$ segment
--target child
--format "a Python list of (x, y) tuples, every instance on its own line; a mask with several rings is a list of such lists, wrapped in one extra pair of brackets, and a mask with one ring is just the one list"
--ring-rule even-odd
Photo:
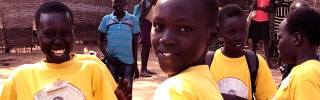
[[(253, 96), (252, 94), (254, 93), (254, 97), (258, 100), (264, 100), (273, 98), (276, 91), (276, 87), (270, 71), (266, 62), (261, 56), (254, 53), (250, 51), (241, 49), (244, 47), (247, 37), (247, 25), (245, 13), (239, 6), (235, 5), (227, 5), (221, 9), (219, 13), (219, 17), (220, 35), (224, 40), (225, 46), (215, 52), (214, 57), (211, 56), (210, 65), (210, 71), (213, 77), (217, 84), (222, 95), (226, 100), (235, 96), (238, 96), (237, 100), (241, 98), (251, 100)], [(256, 76), (252, 76), (251, 72), (255, 67), (256, 71)], [(249, 59), (251, 54), (253, 55), (254, 59)], [(250, 64), (254, 61), (256, 61), (256, 64)], [(256, 79), (251, 80), (255, 77)]]
[[(294, 1), (290, 6), (290, 11), (292, 11), (299, 8), (304, 7), (310, 7), (308, 3), (302, 0), (296, 0), (298, 1)], [(294, 64), (284, 64), (280, 67), (281, 69), (279, 70), (283, 72), (283, 75), (282, 80), (286, 78), (289, 74), (294, 66), (297, 66)]]
[(292, 11), (290, 11), (285, 20), (281, 22), (279, 29), (279, 33), (277, 34), (280, 38), (278, 46), (282, 61), (286, 64), (294, 64), (296, 65), (291, 71), (287, 77), (281, 82), (281, 85), (278, 90), (275, 97), (276, 100), (320, 100), (320, 64), (317, 60), (317, 50), (320, 43), (320, 16), (319, 12), (312, 8), (308, 7), (303, 7)]
[[(74, 42), (74, 31), (73, 33), (74, 19), (71, 10), (65, 4), (55, 1), (51, 1), (43, 4), (39, 7), (35, 15), (35, 22), (37, 30), (37, 35), (42, 52), (43, 52), (47, 58), (39, 63), (22, 65), (16, 69), (5, 84), (2, 92), (0, 96), (0, 100), (51, 100), (60, 99), (69, 100), (74, 99), (81, 100), (90, 99), (88, 100), (124, 99), (117, 96), (121, 96), (128, 95), (129, 99), (130, 99), (129, 91), (130, 85), (125, 81), (123, 85), (122, 79), (117, 89), (115, 83), (106, 67), (97, 57), (82, 55), (70, 54), (73, 48)], [(125, 93), (121, 92), (121, 87), (124, 87)]]
[(139, 35), (139, 43), (142, 43), (141, 56), (141, 71), (140, 76), (143, 77), (151, 77), (151, 74), (155, 74), (157, 73), (148, 70), (147, 68), (147, 64), (149, 56), (151, 45), (150, 35), (151, 33), (152, 24), (150, 21), (152, 20), (153, 14), (153, 9), (152, 9), (155, 4), (157, 0), (141, 0), (141, 11), (140, 22), (141, 22), (140, 26), (141, 32)]
[(165, 81), (159, 86), (155, 92), (154, 97), (155, 100), (223, 100), (218, 90), (215, 82), (210, 74), (208, 66), (205, 63), (205, 56), (209, 47), (213, 44), (213, 40), (216, 40), (217, 36), (217, 26), (218, 4), (217, 0), (158, 0), (155, 9), (153, 23), (153, 33), (151, 39), (154, 51), (158, 59), (159, 64), (162, 70), (169, 75), (170, 78)]
[[(119, 77), (123, 77), (128, 80), (131, 87), (132, 87), (133, 79), (132, 72), (135, 72), (135, 77), (138, 77), (139, 72), (137, 66), (137, 42), (138, 34), (136, 34), (140, 32), (139, 24), (137, 18), (126, 11), (124, 11), (125, 6), (127, 5), (127, 1), (125, 0), (112, 0), (112, 4), (114, 11), (114, 12), (103, 17), (103, 18), (98, 29), (101, 33), (100, 32), (99, 42), (99, 46), (102, 53), (104, 54), (106, 61), (105, 61), (107, 66), (115, 80), (117, 83)], [(105, 45), (106, 40), (107, 42), (108, 50), (106, 50)]]

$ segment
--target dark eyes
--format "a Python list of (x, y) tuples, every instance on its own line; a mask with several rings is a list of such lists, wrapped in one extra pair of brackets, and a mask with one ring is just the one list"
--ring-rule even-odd
[[(153, 27), (154, 27), (154, 31), (162, 31), (165, 27), (163, 25), (159, 24), (154, 24)], [(183, 26), (182, 28), (178, 29), (179, 31), (184, 32), (188, 32), (192, 31), (192, 28), (187, 26)]]
[[(245, 33), (247, 32), (247, 31), (245, 28), (244, 30), (240, 30), (239, 33), (242, 33), (240, 34)], [(227, 33), (231, 35), (237, 33), (234, 31), (230, 32)]]
[(52, 32), (47, 32), (45, 33), (44, 34), (44, 35), (49, 36), (53, 36), (55, 34)]
[(188, 32), (192, 31), (191, 27), (186, 26), (184, 27), (183, 27), (179, 30), (183, 32)]
[[(45, 32), (44, 35), (47, 36), (55, 36), (57, 34), (53, 32)], [(62, 31), (61, 35), (64, 36), (71, 34), (73, 32), (67, 31), (63, 32)]]
[(159, 24), (154, 24), (153, 27), (154, 27), (154, 31), (158, 32), (163, 30), (164, 28), (164, 26)]

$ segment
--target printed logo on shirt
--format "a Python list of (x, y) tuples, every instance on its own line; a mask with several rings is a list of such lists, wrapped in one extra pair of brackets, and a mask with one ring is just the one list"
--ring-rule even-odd
[(248, 88), (245, 84), (245, 83), (240, 80), (236, 78), (225, 78), (217, 82), (218, 87), (221, 93), (224, 98), (240, 98), (237, 100), (242, 99), (248, 99)]
[(85, 96), (84, 95), (79, 89), (72, 85), (68, 83), (64, 80), (57, 80), (59, 81), (48, 84), (45, 85), (44, 89), (43, 89), (34, 96), (34, 100), (85, 100)]

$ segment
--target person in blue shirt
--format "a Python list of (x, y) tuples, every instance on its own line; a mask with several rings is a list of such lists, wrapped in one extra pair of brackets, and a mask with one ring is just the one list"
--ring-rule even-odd
[[(98, 29), (100, 31), (99, 44), (100, 49), (103, 54), (105, 58), (105, 62), (116, 82), (118, 82), (118, 78), (121, 77), (127, 79), (131, 87), (132, 87), (133, 79), (133, 71), (134, 73), (134, 77), (137, 78), (139, 77), (139, 72), (137, 66), (137, 44), (138, 34), (140, 31), (138, 20), (136, 17), (130, 14), (126, 11), (124, 9), (127, 4), (127, 0), (112, 0), (112, 6), (114, 10), (114, 12), (110, 14), (104, 16), (102, 20)], [(107, 45), (107, 50), (105, 46), (105, 45)]]

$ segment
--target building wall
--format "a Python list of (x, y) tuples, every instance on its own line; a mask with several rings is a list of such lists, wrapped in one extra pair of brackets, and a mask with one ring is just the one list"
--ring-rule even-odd
[[(0, 50), (6, 43), (6, 47), (12, 48), (19, 47), (29, 47), (35, 45), (32, 41), (32, 23), (34, 20), (34, 15), (37, 9), (42, 3), (46, 1), (51, 1), (49, 0), (0, 0), (0, 8), (1, 12), (0, 21)], [(112, 12), (113, 10), (111, 6), (111, 0), (56, 0), (62, 2), (69, 6), (73, 12), (75, 21), (76, 33), (76, 40), (98, 40), (98, 33), (97, 29), (100, 22), (103, 16)], [(128, 4), (126, 8), (131, 14), (133, 10), (133, 6), (141, 0), (127, 0)], [(4, 38), (5, 37), (6, 41), (4, 44)]]

